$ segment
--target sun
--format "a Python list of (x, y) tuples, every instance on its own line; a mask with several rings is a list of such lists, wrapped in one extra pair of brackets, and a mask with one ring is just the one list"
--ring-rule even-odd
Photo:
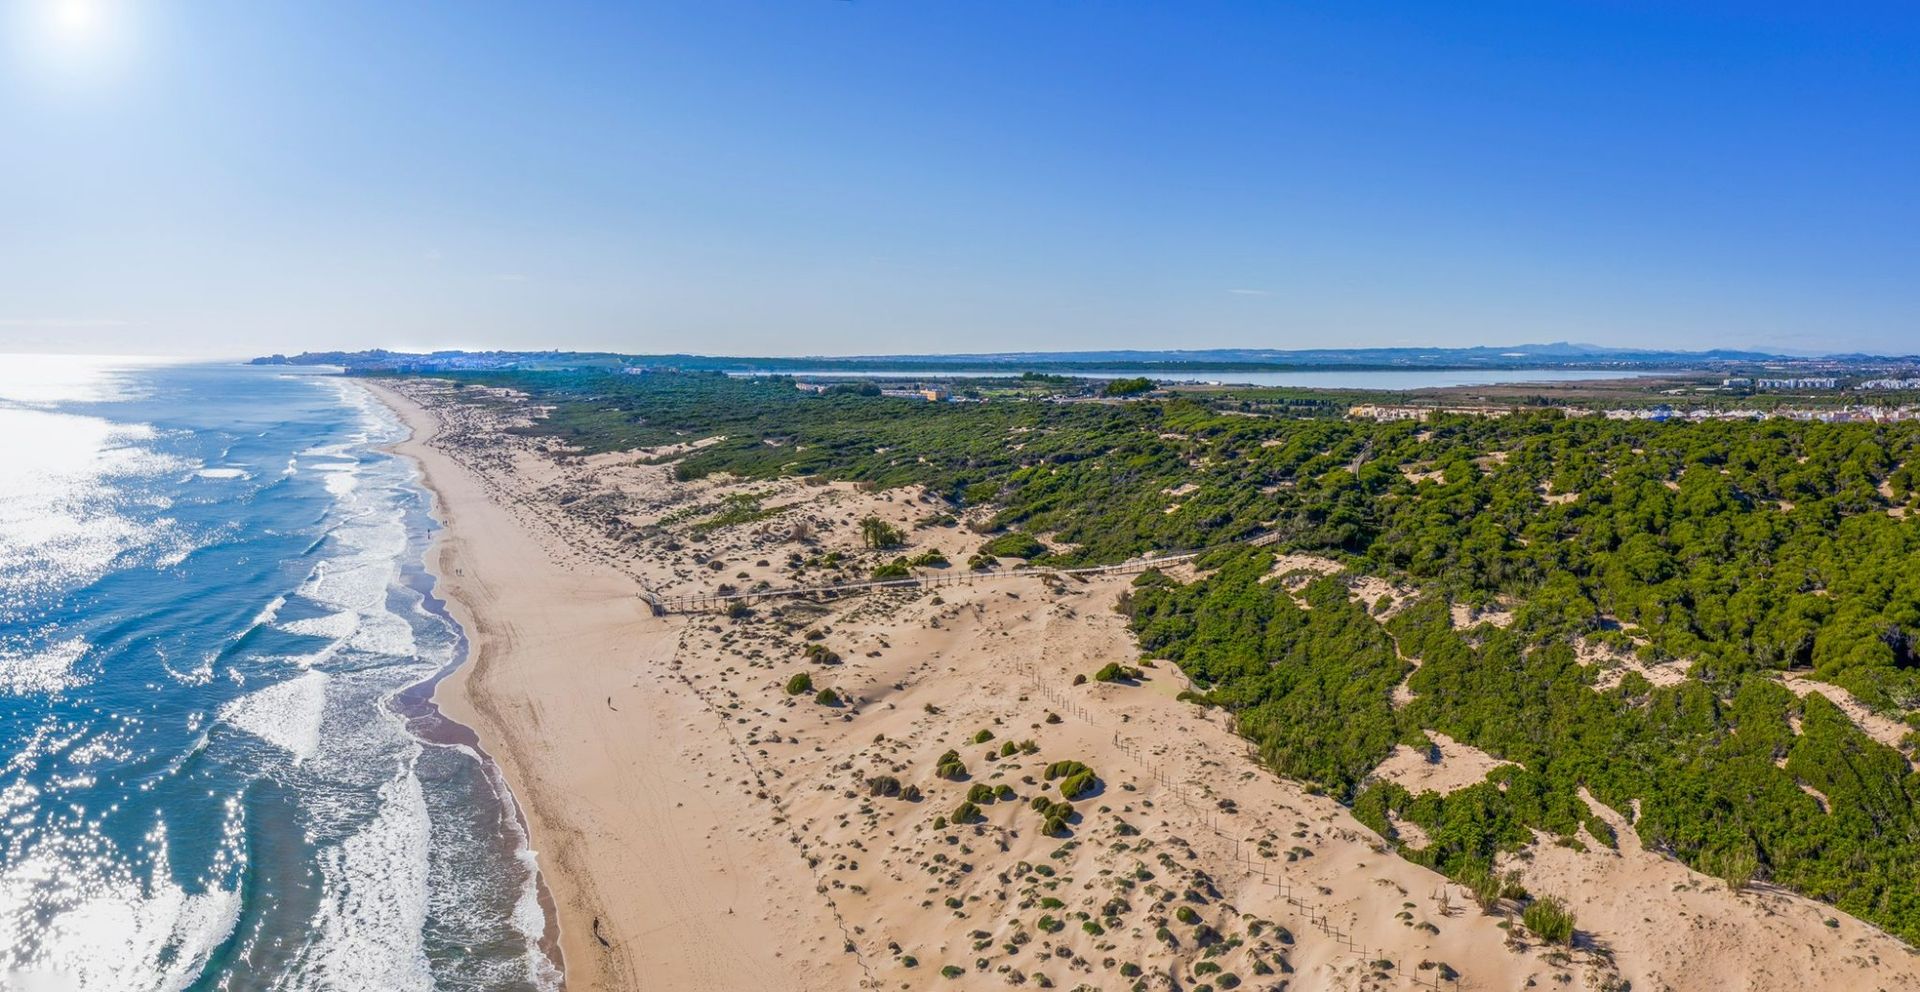
[(0, 0), (0, 6), (13, 14), (0, 29), (0, 37), (11, 43), (0, 54), (0, 69), (17, 68), (42, 83), (65, 86), (104, 84), (119, 74), (130, 56), (136, 17), (141, 6), (122, 0)]
[(100, 37), (106, 25), (102, 0), (45, 0), (45, 23), (49, 34), (56, 43), (67, 45), (84, 45)]

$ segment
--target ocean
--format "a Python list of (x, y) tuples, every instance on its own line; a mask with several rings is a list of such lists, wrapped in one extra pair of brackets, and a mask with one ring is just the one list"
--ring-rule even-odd
[(0, 356), (0, 901), (0, 989), (167, 990), (300, 990), (555, 989), (534, 857), (502, 779), (465, 732), (432, 709), (429, 686), (465, 655), (464, 635), (444, 611), (420, 562), (434, 526), (413, 465), (380, 449), (406, 431), (365, 389), (337, 376), (296, 370), (36, 356)]

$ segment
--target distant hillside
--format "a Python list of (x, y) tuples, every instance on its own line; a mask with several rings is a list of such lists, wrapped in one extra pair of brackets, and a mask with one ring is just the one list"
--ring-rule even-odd
[(1167, 377), (1229, 371), (1448, 369), (1563, 369), (1732, 370), (1771, 366), (1871, 368), (1895, 364), (1895, 359), (1855, 355), (1814, 358), (1735, 350), (1693, 352), (1611, 348), (1563, 342), (1499, 347), (1441, 348), (1131, 350), (962, 354), (777, 357), (736, 357), (681, 354), (629, 355), (602, 352), (448, 351), (416, 354), (377, 350), (357, 352), (315, 352), (254, 358), (254, 364), (340, 365), (358, 371), (399, 371), (654, 367), (735, 372), (917, 372), (951, 370), (1070, 372), (1102, 370), (1155, 373)]

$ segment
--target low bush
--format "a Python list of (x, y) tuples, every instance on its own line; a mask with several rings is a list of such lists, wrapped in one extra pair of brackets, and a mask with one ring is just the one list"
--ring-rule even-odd
[(1574, 916), (1558, 899), (1546, 898), (1532, 901), (1522, 912), (1522, 920), (1528, 930), (1543, 941), (1563, 945), (1570, 945), (1574, 931)]
[(1036, 538), (1023, 532), (1015, 531), (1000, 535), (988, 541), (980, 548), (979, 555), (983, 556), (1031, 559), (1045, 555), (1048, 551), (1047, 547)]
[(869, 549), (882, 549), (896, 547), (904, 543), (904, 536), (898, 528), (877, 517), (869, 516), (859, 521), (863, 543)]

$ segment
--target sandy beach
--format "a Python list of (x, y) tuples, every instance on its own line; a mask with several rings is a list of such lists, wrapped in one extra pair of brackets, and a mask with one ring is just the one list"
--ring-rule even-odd
[[(504, 396), (409, 380), (368, 384), (414, 431), (399, 450), (418, 461), (444, 526), (428, 562), (473, 645), (468, 665), (439, 686), (440, 707), (476, 730), (522, 804), (556, 912), (569, 989), (1133, 988), (1527, 988), (1740, 989), (1917, 987), (1920, 963), (1901, 942), (1805, 899), (1767, 890), (1735, 892), (1631, 842), (1579, 852), (1543, 842), (1512, 861), (1530, 891), (1567, 901), (1584, 932), (1570, 949), (1533, 941), (1500, 905), (1483, 910), (1457, 885), (1398, 856), (1338, 804), (1260, 769), (1221, 717), (1175, 699), (1185, 682), (1170, 664), (1144, 667), (1138, 681), (1075, 683), (1109, 662), (1140, 663), (1116, 604), (1127, 576), (1056, 582), (1028, 576), (835, 600), (759, 606), (741, 618), (702, 614), (655, 617), (639, 595), (792, 584), (838, 559), (871, 561), (857, 522), (877, 515), (908, 535), (908, 555), (934, 551), (962, 563), (981, 539), (964, 526), (943, 525), (925, 494), (789, 481), (676, 480), (654, 451), (581, 457), (508, 429), (534, 415)], [(1377, 772), (1416, 788), (1454, 789), (1481, 777), (1492, 760), (1450, 740), (1433, 767), (1400, 752)], [(1068, 761), (1086, 767), (1094, 782), (1051, 836), (1036, 805), (1064, 801), (1049, 768)], [(717, 507), (754, 505), (729, 523)], [(962, 770), (940, 775), (948, 751)]]

